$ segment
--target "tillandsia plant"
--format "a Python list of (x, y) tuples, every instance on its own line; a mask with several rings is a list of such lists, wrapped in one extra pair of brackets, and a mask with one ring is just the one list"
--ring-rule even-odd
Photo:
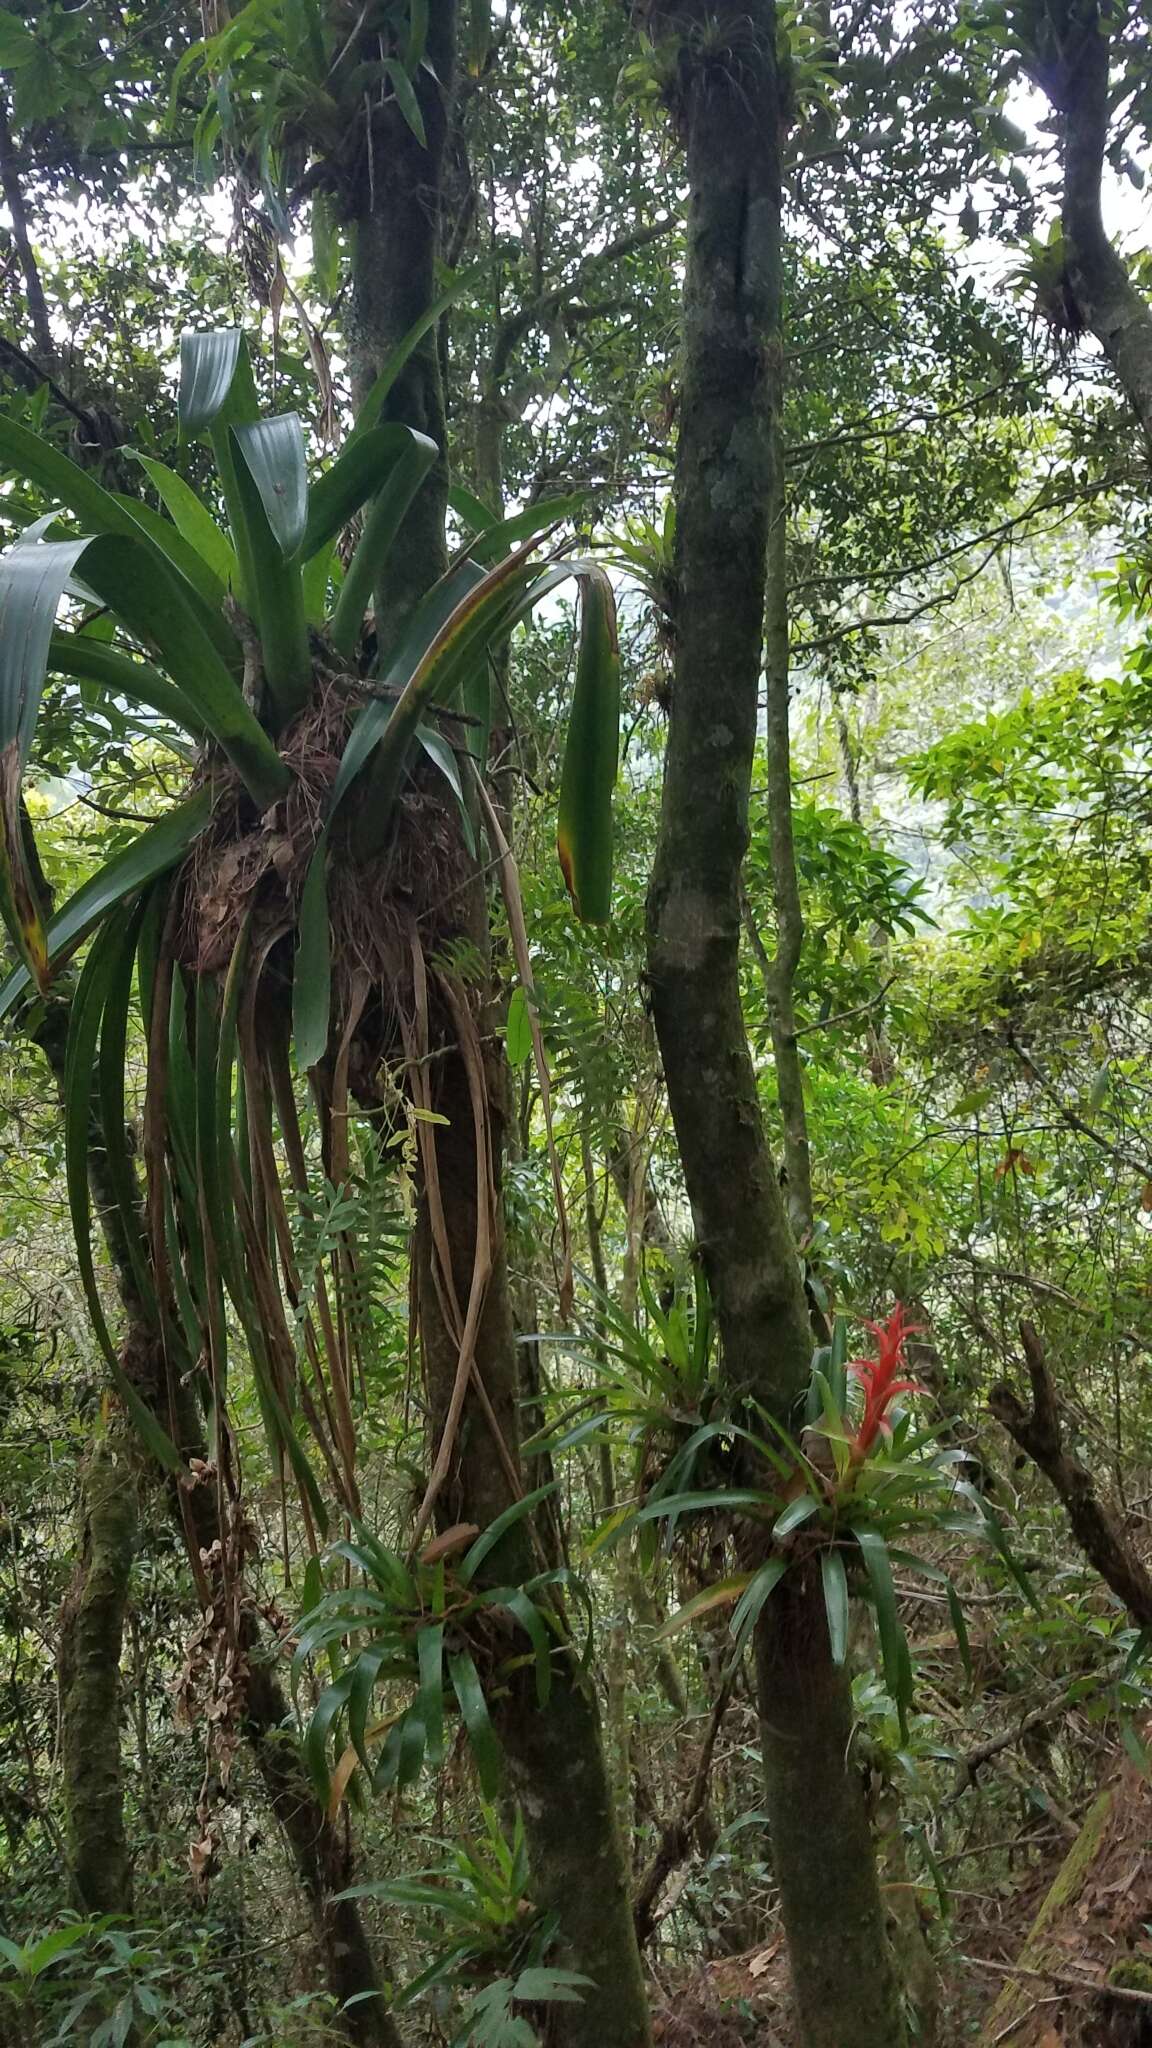
[[(545, 1589), (579, 1586), (565, 1568), (542, 1569), (518, 1585), (476, 1585), (476, 1574), (512, 1528), (523, 1522), (553, 1488), (551, 1483), (524, 1496), (482, 1531), (464, 1523), (431, 1540), (417, 1559), (407, 1561), (359, 1525), (354, 1540), (333, 1543), (328, 1556), (355, 1566), (360, 1581), (324, 1593), (321, 1562), (309, 1563), (305, 1591), (312, 1601), (296, 1632), (292, 1671), (297, 1686), (310, 1657), (335, 1650), (341, 1668), (322, 1692), (309, 1720), (304, 1748), (317, 1793), (330, 1810), (337, 1809), (361, 1768), (374, 1791), (413, 1783), (426, 1763), (435, 1770), (444, 1758), (446, 1702), (467, 1734), (482, 1792), (494, 1797), (500, 1786), (500, 1754), (485, 1695), (519, 1664), (532, 1663), (537, 1706), (546, 1708), (551, 1692), (553, 1651), (568, 1640), (558, 1605)], [(333, 1770), (329, 1769), (328, 1742), (341, 1729), (347, 1740)], [(389, 1711), (370, 1723), (369, 1713), (379, 1689), (390, 1693)]]
[(638, 1450), (638, 1475), (642, 1484), (653, 1458), (666, 1457), (706, 1420), (717, 1395), (711, 1302), (702, 1266), (694, 1263), (689, 1283), (676, 1279), (659, 1299), (646, 1275), (639, 1275), (638, 1292), (644, 1315), (629, 1316), (611, 1296), (582, 1275), (589, 1310), (578, 1316), (578, 1336), (540, 1334), (538, 1342), (551, 1344), (592, 1365), (592, 1383), (586, 1394), (565, 1409), (565, 1415), (524, 1445), (527, 1452), (556, 1456), (584, 1441), (611, 1441), (622, 1427)]
[(556, 1915), (541, 1912), (531, 1896), (529, 1862), (523, 1820), (518, 1809), (507, 1835), (495, 1808), (482, 1801), (480, 1837), (442, 1846), (449, 1852), (445, 1862), (409, 1877), (351, 1887), (345, 1897), (373, 1897), (410, 1914), (432, 1929), (432, 1959), (417, 1977), (396, 1994), (394, 2009), (403, 2010), (442, 1984), (454, 1987), (464, 2001), (460, 2029), (451, 2037), (456, 2048), (534, 2048), (540, 2036), (532, 2022), (535, 2008), (578, 1999), (590, 1980), (548, 1961), (559, 1930)]
[[(534, 559), (570, 506), (559, 500), (470, 535), (443, 576), (395, 629), (371, 614), (373, 589), (437, 451), (425, 435), (377, 419), (397, 364), (381, 376), (337, 459), (311, 479), (298, 416), (260, 417), (246, 339), (233, 330), (183, 336), (179, 404), (183, 438), (211, 442), (227, 526), (175, 471), (140, 457), (161, 506), (112, 494), (26, 427), (0, 420), (0, 462), (57, 506), (0, 558), (0, 908), (20, 960), (0, 991), (0, 1016), (27, 994), (49, 998), (81, 946), (87, 949), (72, 997), (65, 1078), (68, 1193), (88, 1308), (114, 1384), (154, 1454), (179, 1481), (193, 1567), (209, 1605), (245, 1552), (238, 1450), (228, 1402), (231, 1353), (249, 1366), (280, 1487), (294, 1479), (309, 1547), (317, 1553), (334, 1514), (358, 1515), (357, 1420), (371, 1374), (373, 1334), (361, 1283), (372, 1248), (358, 1245), (350, 1152), (354, 1135), (386, 1150), (393, 1119), (425, 1115), (418, 1078), (433, 1030), (475, 1050), (479, 996), (468, 981), (464, 903), (493, 816), (483, 794), (490, 648), (566, 577), (581, 589), (581, 637), (562, 780), (558, 833), (566, 876), (584, 917), (607, 916), (618, 719), (618, 667), (611, 586), (602, 568), (581, 558)], [(183, 793), (57, 910), (48, 902), (21, 792), (47, 676), (80, 678), (88, 689), (148, 710), (195, 746)], [(113, 1340), (98, 1287), (88, 1178), (94, 1127), (115, 1196), (111, 1220), (140, 1315), (128, 1346)], [(126, 1131), (125, 1062), (134, 1028), (144, 1044), (143, 1177)], [(205, 1563), (196, 1531), (197, 1491), (214, 1491), (224, 1555)], [(329, 1231), (299, 1229), (319, 1206), (337, 1219)], [(344, 565), (337, 544), (358, 517), (361, 532)]]
[[(944, 1585), (962, 1659), (968, 1661), (967, 1635), (960, 1601), (948, 1573), (903, 1545), (928, 1532), (957, 1533), (992, 1544), (1027, 1598), (1035, 1604), (1029, 1582), (1012, 1557), (1002, 1525), (978, 1491), (963, 1476), (964, 1452), (939, 1448), (939, 1428), (917, 1429), (903, 1398), (923, 1391), (907, 1370), (906, 1344), (915, 1331), (899, 1302), (885, 1320), (864, 1325), (877, 1341), (876, 1357), (847, 1357), (847, 1321), (838, 1316), (830, 1345), (816, 1351), (801, 1435), (794, 1436), (773, 1423), (771, 1440), (729, 1420), (715, 1419), (694, 1433), (641, 1506), (623, 1509), (598, 1532), (597, 1543), (611, 1542), (626, 1528), (654, 1520), (673, 1528), (684, 1514), (721, 1516), (735, 1510), (763, 1530), (762, 1555), (753, 1565), (699, 1591), (662, 1628), (667, 1634), (720, 1607), (730, 1606), (733, 1657), (740, 1656), (768, 1599), (787, 1572), (819, 1567), (833, 1659), (842, 1664), (848, 1653), (851, 1594), (862, 1591), (875, 1610), (886, 1684), (904, 1726), (913, 1694), (912, 1659), (899, 1611), (892, 1565), (900, 1564)], [(736, 1449), (743, 1443), (778, 1476), (775, 1490), (738, 1486), (683, 1490), (697, 1455), (718, 1439)]]

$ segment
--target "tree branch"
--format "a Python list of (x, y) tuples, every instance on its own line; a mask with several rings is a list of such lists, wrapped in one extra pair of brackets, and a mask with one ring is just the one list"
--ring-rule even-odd
[(56, 346), (51, 329), (47, 305), (32, 245), (28, 216), (19, 175), (19, 166), (12, 135), (6, 96), (0, 91), (0, 188), (11, 219), (13, 240), (24, 283), (28, 314), (36, 346), (46, 363), (53, 364), (58, 360)]
[(1073, 1533), (1089, 1562), (1126, 1608), (1139, 1628), (1152, 1627), (1152, 1578), (1132, 1548), (1116, 1511), (1098, 1497), (1093, 1476), (1077, 1456), (1064, 1447), (1059, 1405), (1039, 1334), (1027, 1319), (1019, 1326), (1032, 1392), (1031, 1412), (1006, 1382), (994, 1386), (989, 1397), (989, 1409), (1048, 1480), (1064, 1506)]

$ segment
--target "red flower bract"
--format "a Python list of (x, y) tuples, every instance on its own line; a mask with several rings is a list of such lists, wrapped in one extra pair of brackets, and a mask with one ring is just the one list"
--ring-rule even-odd
[(868, 1455), (879, 1435), (891, 1432), (889, 1409), (900, 1394), (925, 1391), (920, 1384), (907, 1376), (906, 1341), (922, 1327), (907, 1323), (903, 1305), (897, 1302), (885, 1323), (868, 1322), (864, 1325), (877, 1339), (878, 1355), (876, 1359), (856, 1359), (849, 1361), (848, 1370), (856, 1376), (864, 1391), (864, 1407), (860, 1422), (852, 1441), (853, 1458), (858, 1462)]

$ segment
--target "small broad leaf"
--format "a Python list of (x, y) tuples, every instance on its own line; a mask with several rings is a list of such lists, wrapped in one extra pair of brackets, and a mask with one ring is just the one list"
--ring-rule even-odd
[(833, 1661), (839, 1665), (844, 1664), (848, 1643), (849, 1601), (846, 1573), (841, 1552), (834, 1547), (821, 1551), (821, 1566), (824, 1598)]
[(722, 1606), (735, 1604), (751, 1583), (753, 1575), (745, 1571), (704, 1589), (686, 1602), (655, 1631), (654, 1640), (659, 1640), (677, 1632), (700, 1616)]
[(517, 986), (512, 995), (508, 1010), (505, 1037), (506, 1056), (511, 1066), (516, 1067), (523, 1065), (531, 1055), (532, 1047), (531, 1023), (526, 995), (522, 986)]

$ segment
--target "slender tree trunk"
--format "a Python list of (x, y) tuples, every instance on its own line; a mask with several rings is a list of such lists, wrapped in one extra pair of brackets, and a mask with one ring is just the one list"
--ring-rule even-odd
[[(445, 159), (454, 88), (456, 0), (437, 0), (429, 12), (426, 62), (415, 85), (426, 138), (422, 147), (393, 97), (370, 115), (352, 215), (353, 249), (350, 314), (347, 333), (354, 403), (363, 405), (373, 382), (398, 345), (435, 300)], [(390, 388), (381, 417), (400, 421), (432, 439), (441, 453), (405, 517), (403, 544), (390, 550), (376, 593), (378, 639), (395, 637), (407, 612), (446, 565), (444, 520), (448, 477), (447, 434), (440, 351), (435, 328), (414, 349)]]
[[(341, 2023), (348, 2039), (362, 2048), (401, 2048), (401, 2037), (384, 2006), (377, 1968), (356, 1901), (332, 1905), (329, 1896), (352, 1882), (351, 1858), (342, 1838), (318, 1801), (298, 1755), (290, 1710), (251, 1608), (243, 1609), (241, 1649), (250, 1667), (242, 1726), (270, 1806), (287, 1839), (301, 1887), (308, 1900), (327, 1985), (340, 2004), (357, 1999)], [(89, 1154), (89, 1177), (94, 1205), (104, 1231), (127, 1324), (121, 1357), (125, 1372), (166, 1429), (173, 1423), (170, 1400), (176, 1404), (176, 1442), (185, 1459), (206, 1457), (200, 1421), (190, 1389), (179, 1384), (170, 1391), (159, 1341), (148, 1324), (126, 1249), (117, 1232), (119, 1209), (99, 1131), (94, 1125)], [(164, 1474), (166, 1494), (175, 1524), (197, 1552), (212, 1553), (221, 1536), (213, 1487), (170, 1482)], [(70, 1006), (68, 994), (58, 994), (46, 1005), (34, 1036), (62, 1092)]]
[[(505, 1267), (499, 1180), (505, 1095), (499, 1053), (488, 1040), (485, 1055), (483, 1130), (478, 1129), (476, 1094), (464, 1060), (452, 1047), (428, 1065), (433, 1079), (432, 1108), (448, 1122), (423, 1126), (429, 1159), (416, 1241), (421, 1335), (433, 1441), (451, 1444), (451, 1464), (436, 1509), (441, 1524), (490, 1523), (521, 1491), (518, 1418), (519, 1384)], [(593, 1980), (580, 2003), (556, 2005), (550, 2017), (550, 2039), (566, 2048), (643, 2048), (650, 2038), (647, 2004), (632, 1919), (627, 1867), (616, 1823), (594, 1687), (572, 1648), (555, 1654), (552, 1695), (544, 1710), (538, 1704), (531, 1674), (519, 1674), (491, 1706), (507, 1761), (510, 1788), (523, 1810), (535, 1891), (542, 1908), (559, 1916), (559, 1958)], [(480, 1246), (489, 1237), (488, 1275), (463, 1406), (455, 1426), (451, 1418), (461, 1370), (460, 1338), (445, 1316), (445, 1275), (436, 1265), (433, 1208), (438, 1190), (453, 1289), (459, 1303), (468, 1300)], [(516, 1525), (488, 1561), (495, 1583), (517, 1582), (546, 1560), (527, 1524)], [(494, 1199), (486, 1217), (477, 1191), (491, 1182)]]
[[(780, 396), (780, 125), (772, 0), (711, 5), (658, 8), (655, 29), (680, 41), (678, 121), (685, 139), (690, 190), (680, 437), (677, 461), (676, 656), (660, 832), (648, 903), (648, 959), (653, 1011), (695, 1229), (719, 1321), (726, 1375), (736, 1400), (751, 1396), (786, 1423), (808, 1379), (812, 1342), (800, 1272), (774, 1166), (765, 1139), (739, 998), (740, 895), (761, 661), (765, 569)], [(852, 1712), (846, 1674), (832, 1663), (819, 1585), (790, 1573), (765, 1608), (757, 1639), (757, 1669), (772, 1847), (805, 2048), (899, 2048), (906, 2034), (888, 1948), (863, 1791), (851, 1754)]]
[(132, 1908), (132, 1871), (125, 1827), (121, 1741), (121, 1660), (125, 1614), (136, 1530), (135, 1482), (124, 1444), (106, 1434), (95, 1443), (82, 1472), (76, 1567), (62, 1606), (59, 1663), (62, 1780), (70, 1880), (77, 1908), (83, 1913), (130, 1915)]

